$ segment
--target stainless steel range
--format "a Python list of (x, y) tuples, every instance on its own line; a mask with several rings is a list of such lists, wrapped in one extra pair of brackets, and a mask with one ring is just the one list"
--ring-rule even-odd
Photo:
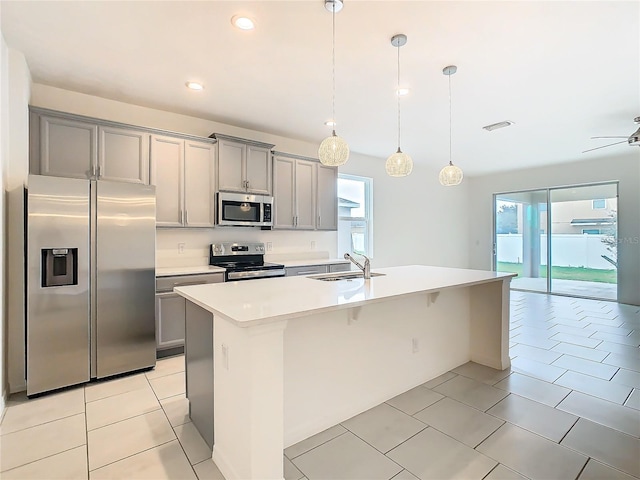
[(263, 243), (219, 243), (221, 244), (210, 244), (210, 265), (221, 267), (226, 269), (225, 276), (225, 281), (229, 281), (246, 280), (264, 278), (281, 277), (285, 277), (285, 269), (284, 265), (264, 262), (264, 257), (265, 247)]

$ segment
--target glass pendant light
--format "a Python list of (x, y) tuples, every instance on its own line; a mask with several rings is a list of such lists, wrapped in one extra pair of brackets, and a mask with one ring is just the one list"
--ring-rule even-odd
[(451, 75), (455, 74), (457, 70), (456, 66), (452, 65), (444, 68), (443, 70), (443, 74), (449, 76), (449, 92), (450, 134), (450, 142), (449, 154), (450, 160), (448, 165), (447, 165), (440, 171), (439, 178), (440, 183), (444, 186), (455, 186), (461, 184), (463, 177), (463, 171), (452, 163), (452, 125), (451, 102)]
[(393, 177), (401, 177), (409, 175), (413, 168), (413, 163), (412, 158), (401, 150), (400, 145), (400, 95), (398, 94), (400, 87), (400, 47), (407, 43), (407, 36), (403, 34), (393, 35), (391, 42), (392, 46), (397, 47), (398, 57), (398, 80), (396, 93), (398, 105), (398, 148), (396, 152), (388, 157), (386, 161), (385, 167), (387, 174)]
[(350, 151), (347, 142), (342, 138), (336, 135), (335, 126), (335, 14), (343, 8), (343, 0), (325, 0), (325, 8), (332, 13), (332, 85), (332, 120), (334, 128), (331, 135), (323, 140), (320, 145), (318, 151), (319, 160), (323, 165), (330, 166), (340, 166), (345, 164), (348, 160)]

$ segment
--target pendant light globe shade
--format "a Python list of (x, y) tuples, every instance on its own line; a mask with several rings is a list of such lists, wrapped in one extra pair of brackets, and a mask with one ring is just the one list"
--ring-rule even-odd
[(348, 161), (350, 152), (347, 142), (342, 138), (336, 135), (335, 130), (331, 136), (324, 139), (321, 143), (318, 150), (319, 161), (324, 165), (334, 167), (343, 165)]
[(390, 156), (386, 161), (385, 168), (388, 175), (394, 177), (403, 177), (408, 175), (412, 172), (413, 166), (413, 159), (407, 154), (398, 149), (398, 151)]
[(454, 186), (458, 185), (462, 182), (463, 176), (463, 171), (458, 167), (454, 165), (450, 161), (449, 165), (446, 166), (440, 171), (439, 178), (440, 183), (444, 186)]

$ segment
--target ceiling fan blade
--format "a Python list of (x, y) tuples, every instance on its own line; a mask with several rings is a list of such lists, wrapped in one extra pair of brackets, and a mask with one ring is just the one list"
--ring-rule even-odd
[(623, 143), (627, 143), (627, 140), (623, 140), (623, 141), (618, 142), (602, 146), (586, 150), (581, 153), (586, 153), (591, 151), (600, 149), (615, 145), (621, 144)]
[(623, 138), (628, 138), (628, 136), (595, 136), (593, 137), (589, 137), (592, 139), (606, 139)]

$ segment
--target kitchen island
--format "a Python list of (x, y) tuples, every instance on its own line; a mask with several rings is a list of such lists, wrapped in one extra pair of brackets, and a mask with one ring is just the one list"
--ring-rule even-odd
[(509, 284), (513, 274), (415, 265), (377, 269), (378, 276), (368, 279), (322, 281), (309, 277), (291, 277), (245, 282), (179, 287), (174, 290), (187, 299), (186, 344), (187, 392), (192, 420), (213, 448), (213, 458), (226, 478), (283, 479), (283, 452), (285, 448), (427, 381), (470, 360), (498, 369), (508, 369)]

